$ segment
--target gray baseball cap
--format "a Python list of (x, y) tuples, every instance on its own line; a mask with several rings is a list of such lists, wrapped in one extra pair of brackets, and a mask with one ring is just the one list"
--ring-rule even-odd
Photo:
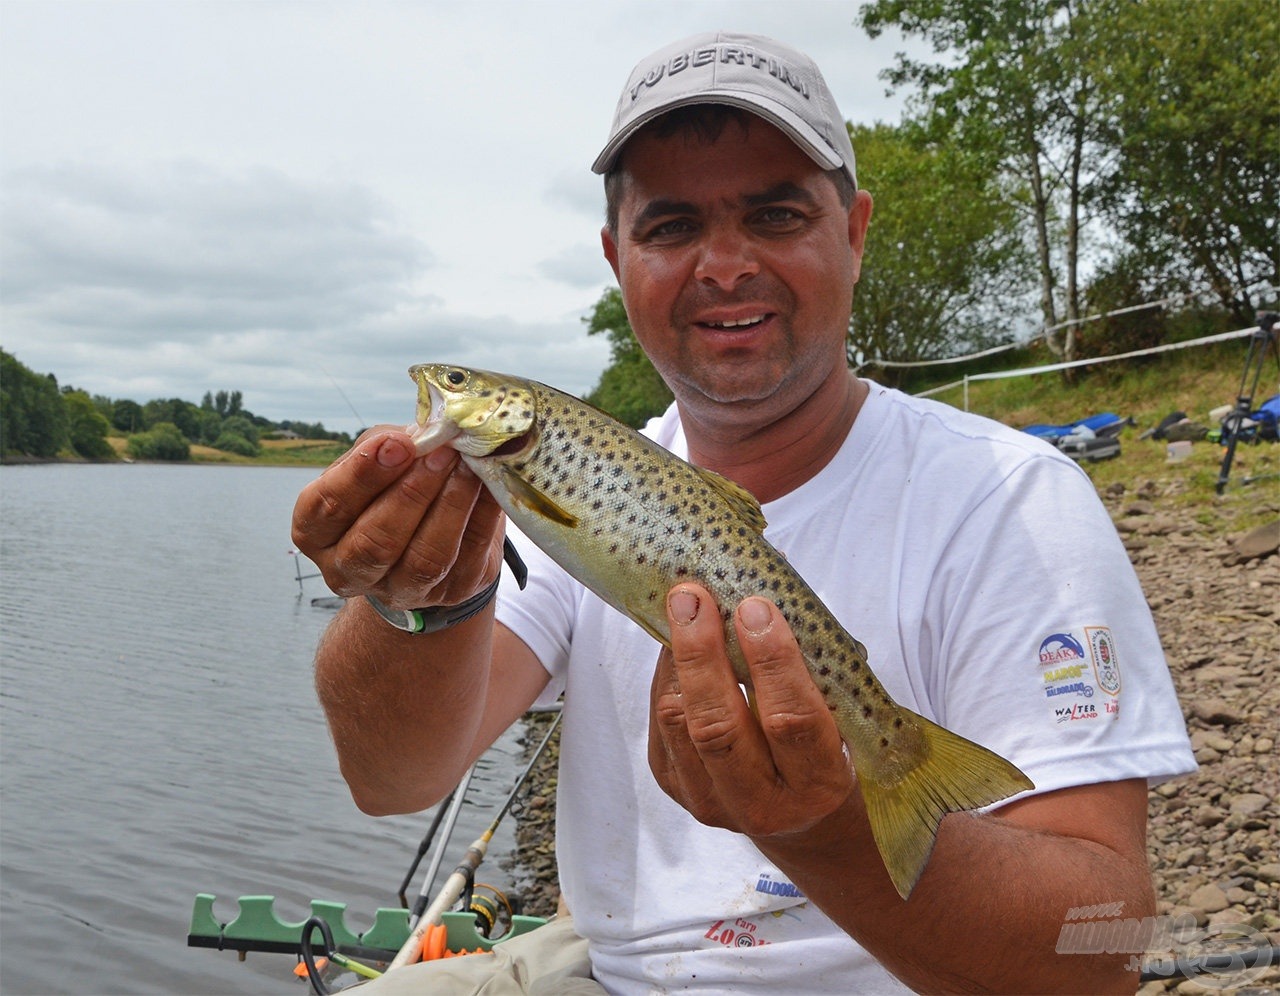
[(599, 175), (611, 169), (625, 143), (648, 122), (671, 109), (693, 104), (708, 103), (732, 105), (764, 118), (788, 135), (808, 156), (825, 169), (842, 168), (857, 187), (854, 152), (843, 117), (816, 64), (804, 54), (775, 40), (757, 35), (720, 31), (697, 35), (662, 48), (641, 61), (632, 72), (617, 105), (609, 140), (591, 167)]

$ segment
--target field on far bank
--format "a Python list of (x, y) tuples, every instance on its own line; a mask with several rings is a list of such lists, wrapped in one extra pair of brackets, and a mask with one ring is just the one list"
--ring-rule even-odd
[[(198, 444), (190, 444), (190, 462), (256, 466), (310, 466), (325, 467), (344, 453), (348, 448), (345, 444), (329, 440), (262, 440), (260, 454), (256, 457), (246, 457)], [(107, 439), (119, 458), (128, 460), (127, 441), (124, 436), (112, 436)]]

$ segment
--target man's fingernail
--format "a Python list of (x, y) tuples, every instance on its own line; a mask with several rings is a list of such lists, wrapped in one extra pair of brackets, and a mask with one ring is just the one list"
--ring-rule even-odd
[(672, 592), (669, 597), (669, 612), (672, 619), (677, 625), (689, 625), (696, 617), (700, 607), (700, 601), (698, 597), (686, 589), (679, 589)]
[(377, 459), (379, 464), (386, 468), (392, 468), (402, 465), (412, 456), (412, 451), (399, 440), (394, 438), (389, 438), (382, 442), (377, 451)]
[(768, 630), (772, 622), (772, 613), (770, 604), (763, 599), (756, 597), (752, 597), (743, 601), (738, 610), (738, 616), (743, 626), (751, 634), (762, 634)]

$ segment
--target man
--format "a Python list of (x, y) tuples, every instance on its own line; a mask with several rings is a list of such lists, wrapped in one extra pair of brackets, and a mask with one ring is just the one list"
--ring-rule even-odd
[[(298, 499), (294, 537), (337, 592), (457, 622), (432, 634), (406, 635), (357, 598), (338, 616), (317, 652), (317, 686), (354, 799), (370, 814), (419, 810), (442, 798), (468, 764), (537, 699), (566, 694), (557, 825), (561, 883), (573, 917), (546, 937), (585, 936), (591, 975), (608, 992), (670, 991), (839, 993), (914, 990), (1133, 991), (1129, 957), (1054, 951), (1071, 908), (1120, 903), (1126, 919), (1154, 912), (1145, 851), (1146, 782), (1194, 767), (1156, 632), (1125, 555), (1086, 475), (1025, 434), (857, 379), (847, 368), (844, 339), (872, 203), (858, 188), (847, 129), (818, 70), (804, 55), (768, 39), (719, 32), (678, 42), (639, 63), (621, 97), (609, 142), (592, 168), (605, 175), (609, 217), (601, 238), (639, 341), (675, 394), (676, 404), (646, 431), (671, 450), (742, 484), (763, 502), (771, 538), (867, 650), (873, 667), (896, 701), (1008, 757), (1034, 780), (1038, 790), (981, 816), (947, 816), (924, 874), (905, 903), (885, 874), (841, 740), (776, 606), (756, 597), (732, 608), (753, 678), (758, 717), (748, 707), (725, 658), (720, 618), (704, 588), (682, 582), (668, 596), (673, 648), (668, 652), (529, 547), (530, 589), (487, 600), (501, 564), (502, 516), (472, 474), (445, 448), (416, 461), (402, 431), (374, 430)], [(429, 965), (397, 972), (427, 992)], [(543, 991), (574, 992), (562, 977)]]

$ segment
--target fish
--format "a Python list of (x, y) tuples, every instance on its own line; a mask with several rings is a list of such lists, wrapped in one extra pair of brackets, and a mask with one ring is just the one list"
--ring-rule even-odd
[(928, 862), (944, 814), (987, 806), (1035, 786), (1025, 774), (1000, 755), (951, 732), (895, 702), (872, 671), (865, 646), (849, 634), (788, 561), (764, 537), (766, 519), (755, 496), (729, 479), (683, 460), (589, 404), (549, 386), (514, 376), (446, 364), (418, 364), (408, 370), (418, 389), (416, 422), (408, 427), (420, 456), (446, 444), (456, 450), (519, 529), (567, 572), (665, 646), (671, 646), (665, 598), (679, 581), (698, 582), (714, 596), (723, 619), (727, 651), (738, 681), (750, 688), (750, 675), (732, 623), (732, 609), (747, 596), (761, 595), (775, 602), (793, 632), (810, 673), (831, 712), (850, 755), (879, 854), (900, 897), (907, 899)]

